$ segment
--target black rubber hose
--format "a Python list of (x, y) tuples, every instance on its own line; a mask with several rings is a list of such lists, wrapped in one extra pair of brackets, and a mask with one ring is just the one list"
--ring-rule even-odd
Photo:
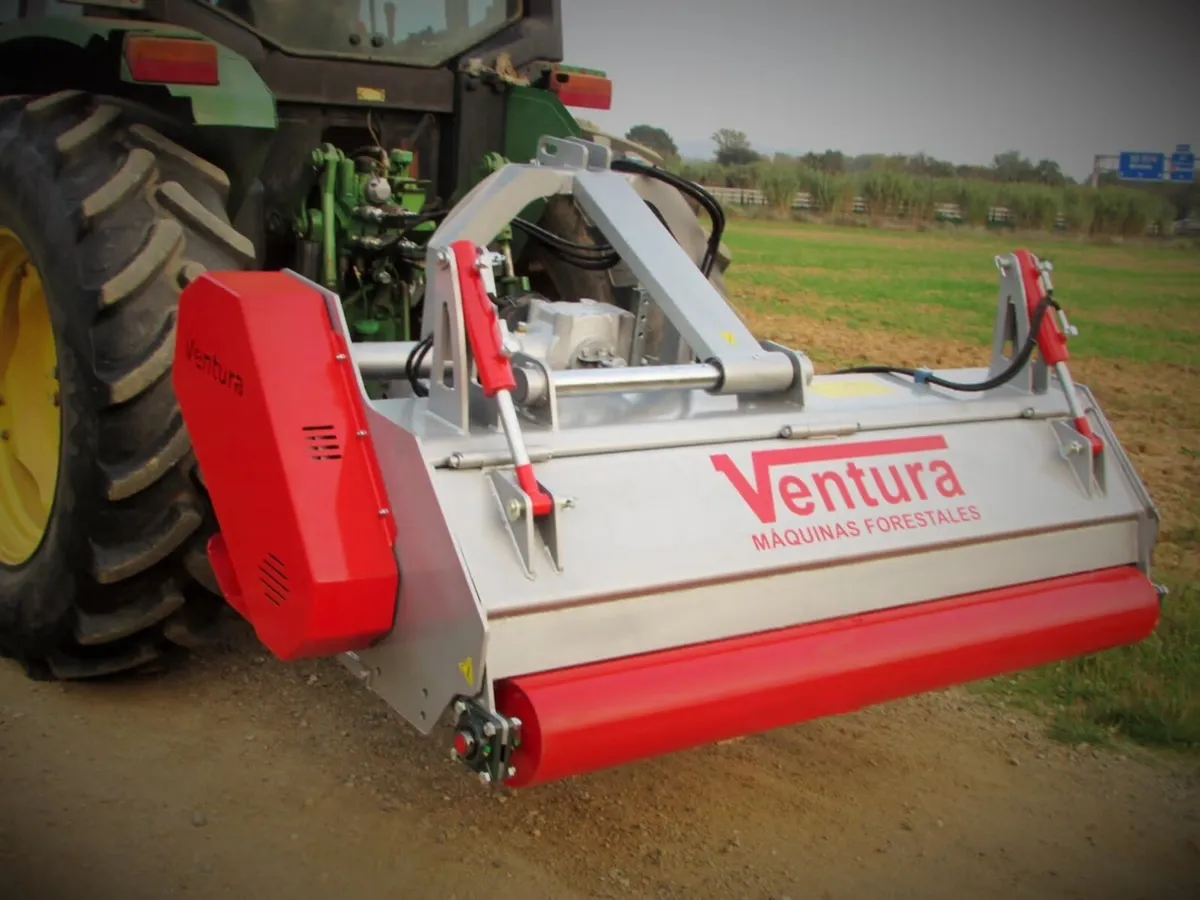
[(611, 246), (582, 245), (567, 240), (523, 219), (518, 218), (513, 220), (513, 224), (544, 244), (551, 253), (568, 263), (587, 270), (598, 271), (612, 268), (620, 262), (620, 257)]
[(405, 366), (405, 375), (416, 396), (421, 397), (427, 396), (428, 392), (419, 380), (419, 371), (421, 362), (432, 348), (433, 338), (432, 334), (417, 343), (407, 358)]
[(910, 376), (918, 383), (927, 383), (962, 392), (982, 392), (1002, 386), (1012, 379), (1028, 361), (1037, 345), (1037, 336), (1044, 318), (1049, 308), (1060, 309), (1059, 304), (1048, 294), (1036, 308), (1031, 323), (1029, 334), (1020, 351), (1016, 355), (1005, 370), (992, 378), (976, 383), (961, 383), (944, 379), (926, 370), (880, 365), (855, 367), (838, 370), (832, 374), (895, 374)]
[(713, 229), (709, 237), (707, 249), (700, 266), (706, 277), (710, 276), (713, 267), (719, 254), (720, 245), (725, 227), (725, 216), (719, 203), (712, 195), (696, 184), (659, 168), (626, 159), (617, 159), (612, 162), (611, 168), (616, 171), (638, 174), (653, 178), (672, 186), (694, 199), (708, 212), (713, 224)]

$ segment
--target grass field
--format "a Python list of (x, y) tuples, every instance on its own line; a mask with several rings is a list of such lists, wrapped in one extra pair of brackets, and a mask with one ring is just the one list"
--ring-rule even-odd
[(1082, 334), (1071, 343), (1073, 375), (1094, 391), (1158, 504), (1162, 522), (1154, 576), (1170, 588), (1159, 632), (1144, 644), (991, 682), (981, 688), (1048, 714), (1051, 733), (1069, 742), (1103, 743), (1118, 734), (1149, 745), (1200, 749), (1200, 252), (1149, 245), (1092, 245), (1054, 237), (900, 232), (731, 220), (725, 238), (735, 260), (727, 278), (733, 299), (758, 334), (808, 351), (820, 371), (866, 362), (918, 366), (985, 365), (989, 355), (998, 280), (992, 257), (1024, 246), (1054, 263), (1055, 295)]

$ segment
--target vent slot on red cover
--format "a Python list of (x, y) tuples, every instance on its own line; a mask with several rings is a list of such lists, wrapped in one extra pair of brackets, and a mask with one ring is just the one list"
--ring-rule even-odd
[(335, 427), (331, 425), (311, 425), (302, 427), (306, 444), (311, 457), (315, 461), (323, 461), (340, 460), (342, 456), (341, 446)]
[(270, 603), (278, 607), (284, 604), (288, 597), (289, 593), (288, 581), (285, 567), (282, 561), (273, 554), (269, 553), (260, 564), (259, 571), (264, 595)]

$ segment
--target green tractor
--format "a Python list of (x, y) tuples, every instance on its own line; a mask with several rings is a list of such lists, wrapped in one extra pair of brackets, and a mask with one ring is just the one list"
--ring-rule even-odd
[[(205, 553), (215, 522), (171, 386), (177, 302), (182, 288), (205, 271), (290, 268), (339, 293), (356, 340), (408, 340), (420, 335), (425, 241), (460, 196), (505, 161), (530, 162), (541, 136), (589, 137), (642, 160), (630, 176), (638, 191), (720, 291), (728, 254), (703, 225), (689, 184), (665, 176), (648, 150), (598, 133), (572, 116), (566, 107), (609, 108), (612, 86), (602, 72), (563, 65), (559, 0), (448, 0), (443, 4), (361, 0), (0, 0), (0, 654), (20, 661), (33, 678), (84, 679), (143, 669), (209, 639), (224, 607)], [(508, 258), (501, 292), (515, 303), (530, 295), (633, 304), (633, 277), (568, 196), (525, 209), (492, 247)]]

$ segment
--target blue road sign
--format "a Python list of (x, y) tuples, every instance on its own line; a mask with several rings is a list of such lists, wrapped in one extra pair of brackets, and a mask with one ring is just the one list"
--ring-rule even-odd
[(1119, 178), (1127, 180), (1163, 180), (1165, 176), (1166, 155), (1162, 153), (1136, 152), (1122, 152), (1120, 156), (1119, 171)]
[(1170, 180), (1174, 182), (1195, 182), (1195, 156), (1187, 145), (1180, 145), (1170, 159)]

